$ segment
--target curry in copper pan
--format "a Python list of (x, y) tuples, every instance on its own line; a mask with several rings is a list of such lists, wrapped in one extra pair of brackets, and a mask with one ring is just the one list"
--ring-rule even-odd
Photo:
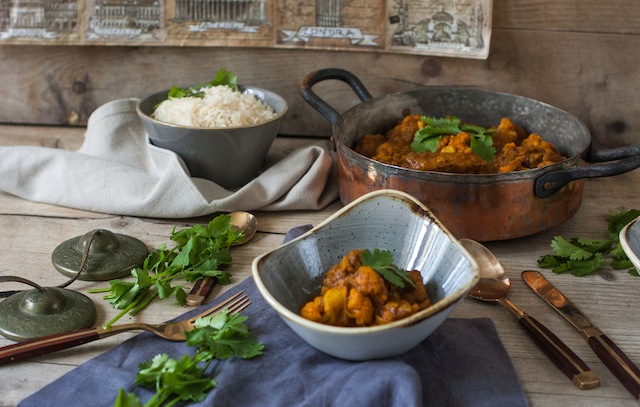
[(503, 118), (497, 126), (486, 129), (476, 125), (463, 123), (456, 117), (430, 118), (416, 114), (409, 114), (400, 120), (398, 124), (385, 134), (376, 133), (364, 135), (355, 146), (355, 151), (379, 162), (416, 170), (454, 173), (477, 174), (503, 173), (538, 168), (564, 160), (567, 158), (559, 153), (554, 145), (535, 133), (530, 134), (507, 118)]

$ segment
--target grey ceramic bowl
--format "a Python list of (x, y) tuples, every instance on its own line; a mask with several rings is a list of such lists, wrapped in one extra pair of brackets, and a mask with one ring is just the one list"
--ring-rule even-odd
[(240, 91), (254, 95), (264, 103), (273, 108), (277, 115), (274, 119), (254, 126), (219, 128), (204, 128), (169, 124), (152, 118), (153, 107), (166, 99), (169, 89), (158, 92), (143, 99), (138, 103), (137, 111), (153, 145), (173, 151), (178, 154), (184, 162), (192, 176), (210, 180), (225, 188), (235, 188), (243, 186), (258, 175), (264, 163), (267, 153), (276, 137), (288, 108), (286, 101), (275, 93), (252, 86), (239, 85)]
[(640, 271), (640, 218), (636, 218), (624, 227), (619, 234), (619, 241), (625, 253), (637, 270)]
[[(478, 266), (474, 259), (442, 225), (424, 205), (408, 194), (392, 190), (379, 190), (363, 196), (338, 211), (322, 223), (298, 238), (254, 259), (252, 266), (253, 277), (260, 292), (270, 306), (274, 308), (293, 331), (318, 350), (339, 358), (350, 360), (365, 360), (395, 356), (413, 348), (431, 334), (447, 317), (478, 280)], [(334, 327), (310, 321), (298, 315), (303, 304), (319, 292), (323, 275), (351, 249), (376, 249), (392, 251), (396, 266), (409, 270), (419, 269), (430, 295), (433, 305), (407, 318), (383, 325), (368, 327)]]

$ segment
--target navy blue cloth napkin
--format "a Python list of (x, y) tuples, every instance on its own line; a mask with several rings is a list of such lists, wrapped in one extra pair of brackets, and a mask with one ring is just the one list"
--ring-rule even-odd
[[(249, 278), (238, 285), (237, 290), (244, 290), (253, 304), (242, 313), (248, 317), (247, 324), (256, 338), (265, 345), (264, 355), (248, 360), (233, 358), (216, 363), (211, 372), (218, 383), (203, 402), (190, 404), (196, 406), (268, 406), (379, 406), (400, 407), (423, 406), (460, 406), (515, 407), (528, 405), (521, 383), (491, 320), (487, 318), (470, 319), (449, 318), (431, 335), (415, 348), (399, 356), (387, 359), (359, 362), (346, 361), (329, 356), (313, 348), (296, 335), (268, 305), (258, 292), (253, 280)], [(156, 354), (166, 353), (175, 358), (192, 351), (185, 343), (165, 341), (149, 333), (143, 333), (86, 362), (19, 403), (19, 407), (63, 406), (67, 407), (112, 406), (120, 388), (135, 392), (144, 402), (151, 397), (153, 391), (134, 384), (139, 363), (152, 359)], [(184, 319), (203, 311), (210, 303), (183, 315)], [(220, 300), (229, 296), (230, 292), (221, 296)]]

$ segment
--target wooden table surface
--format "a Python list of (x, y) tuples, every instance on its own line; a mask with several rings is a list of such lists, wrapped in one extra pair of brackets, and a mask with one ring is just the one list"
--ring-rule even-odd
[[(506, 310), (496, 305), (465, 298), (451, 316), (464, 318), (489, 317), (494, 321), (504, 345), (515, 367), (532, 406), (635, 406), (639, 404), (598, 359), (578, 332), (526, 287), (520, 277), (520, 271), (537, 268), (536, 261), (539, 256), (550, 253), (550, 242), (556, 234), (566, 237), (605, 238), (608, 212), (640, 207), (640, 170), (614, 177), (588, 180), (585, 187), (584, 200), (580, 211), (564, 224), (537, 235), (513, 240), (486, 244), (503, 264), (512, 280), (511, 301), (551, 329), (581, 357), (601, 379), (600, 387), (590, 390), (579, 390), (549, 361)], [(44, 286), (54, 286), (65, 282), (67, 278), (51, 266), (51, 252), (63, 241), (97, 228), (102, 228), (136, 237), (152, 248), (168, 243), (172, 228), (208, 222), (209, 218), (174, 220), (140, 218), (94, 213), (31, 202), (0, 192), (0, 247), (2, 251), (1, 275), (17, 275), (31, 279)], [(640, 278), (607, 268), (593, 275), (579, 278), (569, 275), (556, 275), (546, 269), (542, 272), (568, 296), (636, 363), (640, 365)], [(21, 400), (87, 360), (110, 349), (136, 333), (127, 333), (56, 353), (0, 367), (0, 406), (14, 406)], [(253, 257), (279, 246), (288, 228), (305, 223), (318, 224), (341, 206), (337, 202), (321, 211), (255, 212), (259, 220), (259, 231), (250, 244), (233, 248), (233, 282), (237, 283), (250, 276)], [(10, 126), (0, 126), (0, 145), (39, 145), (58, 148), (76, 149), (82, 141), (83, 129)], [(177, 316), (187, 311), (171, 301), (159, 301), (135, 317), (124, 317), (121, 322), (139, 321), (160, 322)], [(98, 312), (97, 323), (101, 324), (117, 313), (97, 294), (87, 294), (94, 300)], [(106, 286), (104, 282), (75, 281), (69, 288), (85, 293), (88, 288)], [(21, 284), (3, 283), (0, 291), (25, 288)], [(289, 148), (291, 141), (277, 139), (274, 149)], [(232, 288), (218, 286), (211, 297)], [(10, 340), (0, 337), (0, 346), (11, 344)]]

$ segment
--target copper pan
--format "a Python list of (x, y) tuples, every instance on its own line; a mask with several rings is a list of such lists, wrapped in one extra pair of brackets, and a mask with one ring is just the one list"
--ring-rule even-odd
[[(426, 204), (455, 237), (483, 241), (504, 240), (531, 235), (549, 229), (566, 221), (578, 211), (582, 203), (584, 179), (617, 175), (640, 167), (640, 145), (591, 152), (591, 137), (588, 129), (579, 119), (564, 111), (539, 101), (515, 95), (466, 88), (444, 87), (425, 88), (373, 98), (359, 79), (349, 72), (338, 68), (328, 68), (310, 73), (302, 83), (302, 97), (332, 124), (332, 135), (338, 159), (339, 193), (343, 205), (371, 191), (381, 189), (394, 189), (408, 192)], [(414, 113), (438, 117), (454, 115), (467, 122), (487, 126), (497, 125), (502, 117), (507, 117), (529, 132), (536, 132), (555, 145), (569, 159), (543, 168), (502, 174), (456, 174), (413, 170), (380, 163), (357, 153), (352, 149), (362, 135), (368, 133), (384, 133), (396, 124), (406, 109)], [(350, 86), (362, 102), (340, 114), (311, 90), (317, 82), (333, 79), (343, 81)]]

